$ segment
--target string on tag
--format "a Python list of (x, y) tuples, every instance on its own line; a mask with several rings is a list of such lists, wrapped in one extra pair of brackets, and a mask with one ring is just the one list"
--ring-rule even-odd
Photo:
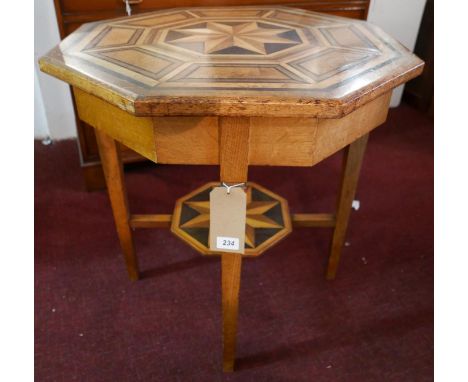
[(228, 185), (224, 182), (222, 182), (222, 186), (224, 186), (227, 190), (227, 194), (231, 194), (230, 193), (231, 188), (239, 187), (243, 187), (245, 184), (245, 182), (236, 184), (230, 186)]
[(131, 15), (132, 10), (130, 5), (129, 0), (125, 0), (126, 7), (126, 11), (128, 16), (132, 16)]

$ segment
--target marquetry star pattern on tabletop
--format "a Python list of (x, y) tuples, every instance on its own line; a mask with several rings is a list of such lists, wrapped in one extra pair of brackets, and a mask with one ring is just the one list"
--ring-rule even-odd
[(301, 113), (330, 118), (340, 118), (352, 111), (356, 101), (364, 94), (372, 99), (386, 90), (402, 83), (422, 72), (423, 63), (403, 46), (379, 29), (366, 22), (312, 12), (300, 9), (272, 6), (251, 6), (247, 7), (212, 7), (167, 9), (120, 18), (89, 23), (82, 26), (40, 60), (41, 69), (134, 114), (143, 115), (160, 113), (178, 115), (190, 104), (209, 114), (235, 113), (244, 113), (252, 102), (257, 112), (270, 109), (276, 115), (284, 109), (289, 116), (293, 107)]
[(292, 29), (273, 27), (271, 25), (255, 22), (239, 22), (235, 23), (221, 22), (208, 22), (203, 24), (185, 28), (173, 30), (173, 35), (177, 36), (168, 39), (172, 43), (204, 43), (204, 54), (220, 54), (224, 53), (235, 52), (237, 48), (238, 53), (268, 54), (266, 44), (284, 44), (288, 47), (300, 43), (295, 38), (286, 36)]
[[(290, 232), (290, 222), (287, 203), (284, 199), (254, 183), (249, 183), (246, 192), (247, 199), (245, 239), (246, 255), (258, 255), (268, 246), (273, 244)], [(208, 241), (210, 222), (210, 210), (209, 193), (215, 185), (209, 184), (178, 200), (181, 209), (176, 208), (174, 215), (176, 222), (173, 232), (203, 253), (208, 254)], [(182, 230), (183, 234), (179, 235)]]

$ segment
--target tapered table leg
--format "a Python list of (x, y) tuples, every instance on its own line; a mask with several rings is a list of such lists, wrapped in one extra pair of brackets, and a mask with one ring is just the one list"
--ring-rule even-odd
[(237, 328), (237, 324), (239, 297), (241, 270), (242, 258), (242, 254), (224, 253), (222, 256), (222, 299), (223, 321), (223, 370), (227, 372), (233, 371), (234, 367)]
[(117, 142), (109, 136), (97, 129), (95, 129), (99, 150), (112, 209), (115, 223), (118, 235), (125, 260), (129, 277), (132, 281), (139, 279), (137, 258), (135, 252), (132, 231), (129, 222), (130, 215), (124, 178), (123, 167), (120, 156), (120, 152), (117, 146)]
[[(220, 179), (227, 183), (247, 182), (249, 147), (250, 125), (250, 118), (223, 117), (219, 117), (219, 133)], [(240, 282), (241, 273), (242, 255), (234, 253), (222, 253), (221, 257), (222, 267), (222, 300), (223, 322), (223, 370), (226, 372), (233, 371), (235, 358)]]
[(346, 148), (344, 160), (341, 184), (336, 214), (336, 223), (333, 235), (329, 260), (327, 269), (326, 278), (330, 280), (335, 278), (340, 258), (343, 245), (345, 240), (347, 228), (353, 200), (355, 195), (361, 167), (369, 135), (366, 134), (351, 144)]

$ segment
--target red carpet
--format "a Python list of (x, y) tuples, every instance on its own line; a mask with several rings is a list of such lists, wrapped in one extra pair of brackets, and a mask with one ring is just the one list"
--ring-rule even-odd
[[(361, 208), (352, 213), (348, 239), (336, 281), (326, 282), (324, 273), (331, 234), (330, 229), (298, 229), (278, 245), (258, 258), (245, 260), (241, 284), (237, 371), (225, 376), (221, 371), (220, 266), (219, 261), (203, 258), (166, 230), (137, 230), (135, 238), (144, 279), (134, 283), (128, 280), (114, 228), (107, 195), (103, 192), (86, 193), (80, 171), (76, 142), (66, 141), (47, 146), (36, 143), (35, 164), (35, 225), (36, 267), (35, 364), (37, 381), (333, 381), (431, 381), (433, 377), (433, 136), (432, 121), (404, 104), (390, 113), (388, 122), (371, 135), (358, 192)], [(252, 168), (248, 178), (289, 199), (291, 212), (327, 212), (334, 207), (340, 167), (340, 153), (312, 168)], [(148, 165), (133, 167), (127, 171), (130, 205), (134, 213), (171, 213), (175, 199), (204, 183), (217, 179), (217, 167)]]

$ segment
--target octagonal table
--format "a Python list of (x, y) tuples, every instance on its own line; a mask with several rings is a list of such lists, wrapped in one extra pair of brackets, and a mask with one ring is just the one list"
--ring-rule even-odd
[[(183, 238), (179, 215), (140, 215), (131, 214), (128, 208), (118, 141), (156, 163), (220, 165), (220, 180), (227, 183), (247, 182), (248, 165), (291, 166), (312, 166), (339, 150), (346, 148), (342, 180), (336, 213), (324, 214), (306, 213), (291, 215), (292, 226), (313, 227), (322, 226), (334, 228), (327, 274), (328, 280), (335, 277), (369, 132), (385, 121), (392, 89), (421, 73), (423, 62), (381, 30), (369, 23), (284, 7), (255, 7), (179, 8), (83, 25), (39, 61), (42, 70), (72, 85), (80, 118), (95, 128), (115, 221), (130, 278), (138, 279), (138, 269), (131, 228), (173, 226), (173, 231)], [(227, 371), (234, 368), (238, 300), (242, 254), (222, 253), (223, 335), (224, 339), (223, 368)]]

